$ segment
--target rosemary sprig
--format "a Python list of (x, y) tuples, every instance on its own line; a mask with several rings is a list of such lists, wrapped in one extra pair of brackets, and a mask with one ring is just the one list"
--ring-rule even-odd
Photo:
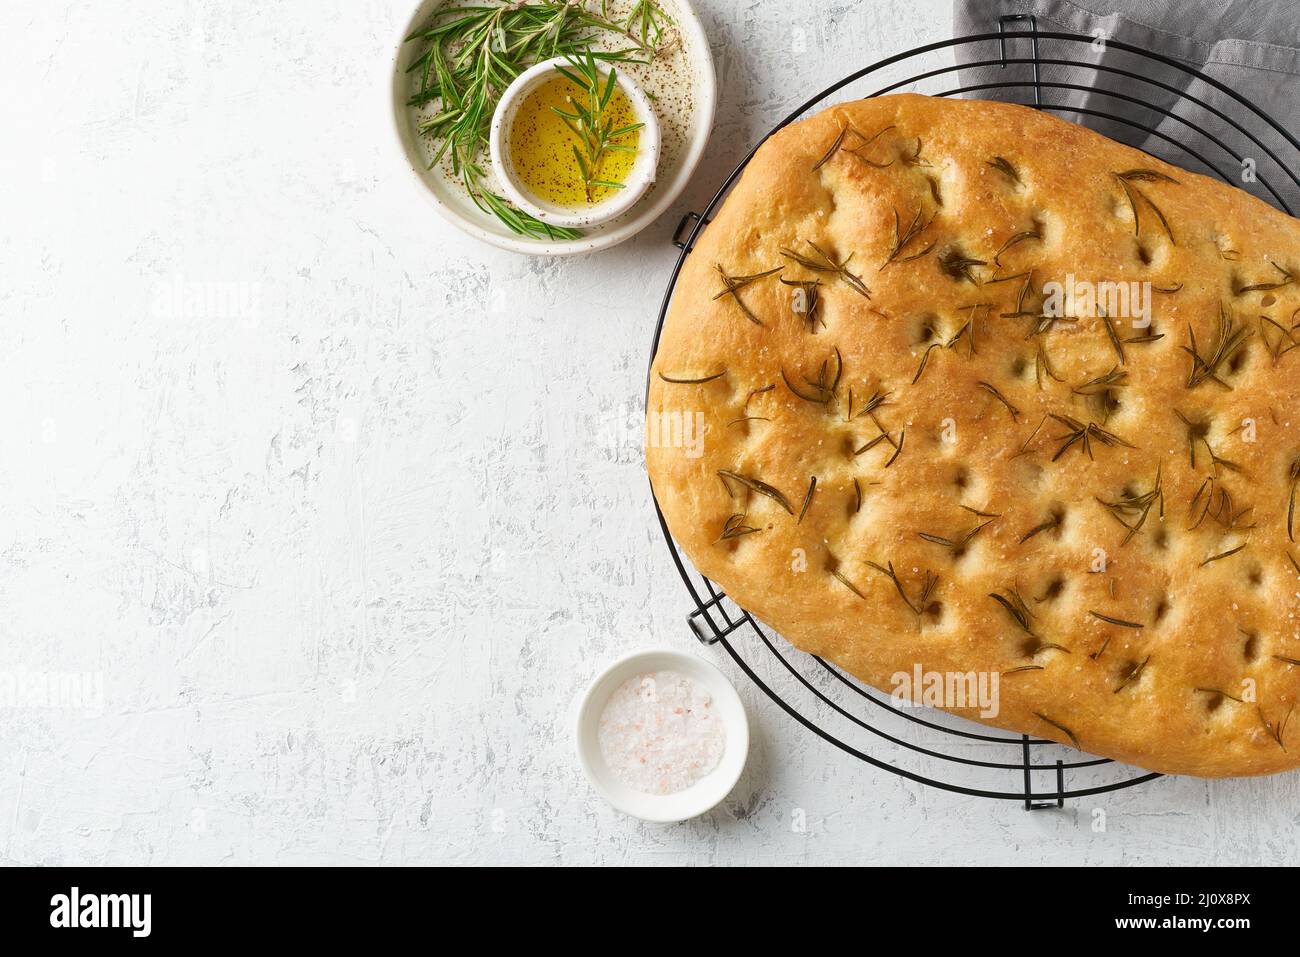
[(742, 410), (747, 410), (751, 400), (757, 396), (773, 391), (776, 387), (775, 383), (770, 383), (765, 386), (750, 390), (747, 395), (745, 401), (742, 406)]
[(1064, 510), (1057, 509), (1052, 511), (1045, 520), (1027, 531), (1020, 537), (1019, 544), (1023, 544), (1040, 534), (1047, 531), (1060, 528), (1064, 521)]
[(1289, 541), (1295, 543), (1294, 528), (1295, 509), (1297, 494), (1297, 486), (1300, 482), (1300, 456), (1296, 456), (1289, 469), (1290, 488), (1289, 492), (1286, 527)]
[(1019, 232), (1013, 235), (1006, 240), (998, 249), (993, 257), (993, 261), (996, 266), (1001, 267), (1000, 256), (1007, 251), (1023, 242), (1033, 239), (1041, 240), (1041, 233), (1036, 229)]
[(1208, 477), (1200, 486), (1191, 501), (1189, 512), (1195, 514), (1198, 505), (1204, 495), (1204, 503), (1194, 523), (1187, 528), (1189, 532), (1200, 526), (1207, 516), (1220, 525), (1225, 531), (1248, 531), (1256, 526), (1244, 521), (1254, 510), (1252, 505), (1236, 510), (1232, 494), (1225, 488), (1218, 486), (1216, 495), (1216, 478)]
[(845, 417), (845, 421), (849, 422), (865, 415), (869, 415), (886, 403), (892, 393), (883, 391), (877, 388), (861, 407), (855, 411), (852, 387), (848, 389)]
[(1204, 567), (1210, 564), (1237, 554), (1247, 547), (1250, 542), (1244, 542), (1236, 546), (1225, 551), (1209, 556), (1201, 562), (1199, 567)]
[(940, 347), (938, 343), (933, 343), (928, 346), (923, 354), (913, 378), (910, 383), (914, 385), (919, 382), (925, 371), (929, 362), (931, 352)]
[(1065, 734), (1076, 748), (1080, 748), (1079, 740), (1071, 729), (1065, 725), (1039, 712), (1033, 712), (1036, 717)]
[(866, 595), (844, 575), (836, 569), (830, 569), (831, 574), (857, 596), (864, 601), (868, 601)]
[(1032, 318), (1034, 322), (1024, 338), (1028, 339), (1049, 332), (1059, 323), (1076, 323), (1080, 320), (1076, 318), (1044, 313), (1036, 313), (1023, 310), (1015, 314), (1006, 315)]
[(987, 265), (986, 261), (973, 258), (966, 255), (960, 248), (954, 246), (947, 249), (939, 258), (939, 263), (941, 271), (950, 278), (957, 281), (964, 280), (978, 285), (978, 281), (972, 271), (973, 267)]
[(978, 329), (981, 310), (994, 308), (991, 303), (983, 302), (976, 302), (958, 308), (968, 312), (967, 321), (944, 344), (947, 349), (954, 349), (958, 343), (964, 340), (967, 345), (967, 359), (972, 358), (978, 353)]
[(828, 162), (839, 150), (843, 144), (850, 130), (850, 126), (846, 124), (840, 131), (825, 154), (812, 166), (812, 171), (816, 171)]
[(995, 156), (991, 159), (986, 161), (987, 165), (997, 170), (1014, 182), (1018, 184), (1021, 182), (1020, 176), (1014, 166), (1002, 156)]
[(1006, 589), (1006, 594), (998, 593), (989, 593), (988, 597), (1000, 604), (1017, 626), (1024, 632), (1032, 637), (1037, 637), (1030, 623), (1034, 616), (1021, 596), (1017, 587), (1013, 585)]
[(1294, 282), (1294, 277), (1291, 272), (1268, 259), (1267, 261), (1280, 275), (1282, 279), (1271, 282), (1266, 281), (1245, 285), (1238, 285), (1234, 280), (1234, 294), (1239, 296), (1246, 293), (1260, 291), (1271, 291), (1282, 288)]
[(1262, 706), (1258, 708), (1260, 720), (1269, 736), (1285, 751), (1284, 734), (1295, 706), (1292, 705), (1282, 720), (1275, 725), (1266, 718)]
[(1043, 641), (1037, 636), (1031, 636), (1031, 640), (1025, 643), (1023, 647), (1022, 652), (1025, 657), (1032, 658), (1042, 653), (1049, 651), (1058, 651), (1065, 654), (1071, 654), (1070, 648), (1057, 643)]
[(1189, 513), (1195, 514), (1198, 502), (1202, 501), (1202, 495), (1205, 494), (1204, 505), (1199, 515), (1193, 523), (1187, 527), (1189, 531), (1194, 530), (1199, 527), (1208, 513), (1214, 498), (1214, 477), (1207, 477), (1203, 482), (1193, 497), (1189, 506)]
[(890, 250), (885, 261), (881, 266), (881, 270), (894, 263), (905, 263), (924, 257), (934, 248), (935, 242), (931, 242), (920, 250), (904, 255), (904, 250), (930, 226), (934, 217), (922, 221), (922, 210), (918, 207), (906, 230), (900, 228), (901, 224), (897, 209), (894, 209), (894, 217), (893, 238)]
[(1135, 448), (1132, 444), (1099, 426), (1095, 421), (1085, 424), (1071, 417), (1049, 413), (1051, 418), (1066, 427), (1069, 431), (1057, 439), (1063, 443), (1050, 460), (1056, 462), (1071, 448), (1079, 443), (1089, 459), (1093, 459), (1092, 444), (1095, 440), (1108, 447), (1121, 446), (1128, 448)]
[(830, 358), (823, 360), (819, 367), (818, 378), (814, 380), (806, 376), (801, 377), (805, 385), (802, 389), (792, 383), (784, 368), (780, 369), (781, 378), (789, 390), (799, 398), (815, 404), (828, 405), (835, 398), (843, 372), (843, 359), (838, 347), (834, 347), (832, 356), (834, 360), (833, 373)]
[(827, 252), (811, 241), (805, 242), (815, 252), (814, 256), (805, 255), (784, 247), (780, 249), (780, 254), (812, 272), (834, 274), (865, 298), (870, 299), (870, 291), (860, 276), (850, 272), (847, 266), (853, 257), (852, 253), (842, 261), (837, 261)]
[(1119, 685), (1112, 691), (1117, 694), (1127, 686), (1138, 679), (1151, 659), (1152, 655), (1147, 655), (1147, 657), (1139, 663), (1134, 664), (1123, 677)]
[(944, 204), (939, 178), (933, 175), (926, 175), (926, 179), (928, 183), (930, 194), (933, 201), (937, 207), (942, 208)]
[(435, 106), (436, 112), (421, 122), (418, 131), (435, 142), (430, 168), (448, 158), (453, 176), (459, 176), (471, 200), (487, 215), (494, 216), (513, 232), (536, 239), (574, 239), (582, 235), (580, 230), (551, 226), (518, 209), (485, 185), (485, 170), (480, 159), (487, 146), (491, 119), (500, 95), (513, 79), (534, 63), (555, 57), (584, 55), (601, 35), (616, 37), (627, 44), (624, 48), (594, 53), (595, 59), (609, 63), (650, 63), (670, 21), (657, 3), (646, 0), (638, 22), (648, 25), (644, 33), (632, 33), (633, 19), (621, 24), (592, 9), (587, 0), (529, 0), (525, 2), (463, 6), (453, 4), (438, 11), (425, 27), (405, 38), (418, 51), (406, 70), (419, 77), (419, 87), (407, 102), (411, 107)]
[(985, 381), (980, 381), (977, 385), (981, 389), (989, 393), (1005, 407), (1011, 415), (1014, 422), (1018, 422), (1020, 410), (993, 385)]
[(764, 495), (774, 501), (790, 514), (794, 516), (794, 511), (785, 495), (773, 486), (758, 479), (752, 478), (730, 470), (718, 470), (717, 474), (721, 478), (729, 496), (734, 498), (735, 494), (730, 483), (735, 483), (753, 492)]
[(883, 441), (888, 441), (892, 447), (896, 446), (888, 432), (882, 431), (852, 453), (855, 458), (870, 450)]
[(565, 97), (568, 109), (552, 108), (578, 140), (582, 149), (575, 145), (572, 150), (583, 181), (586, 198), (589, 203), (594, 201), (596, 188), (623, 189), (625, 184), (600, 177), (600, 166), (608, 154), (616, 152), (635, 153), (635, 148), (619, 142), (622, 138), (643, 128), (644, 124), (639, 122), (620, 126), (608, 114), (609, 105), (617, 88), (617, 73), (611, 66), (603, 82), (594, 53), (589, 48), (584, 56), (568, 55), (571, 70), (557, 65), (556, 71), (567, 78), (585, 94), (585, 102), (570, 96)]
[(1023, 280), (1017, 295), (1015, 311), (1001, 313), (999, 317), (1006, 318), (1037, 317), (1037, 313), (1024, 309), (1024, 304), (1028, 294), (1032, 287), (1032, 270), (1006, 276), (990, 278), (986, 283), (990, 285), (1019, 280)]
[(1125, 344), (1147, 344), (1157, 342), (1165, 337), (1163, 333), (1148, 333), (1141, 335), (1131, 336), (1121, 341)]
[[(1300, 345), (1300, 340), (1296, 340), (1295, 333), (1300, 325), (1293, 326), (1289, 329), (1268, 316), (1260, 315), (1260, 336), (1273, 361), (1275, 366), (1282, 357)], [(1265, 323), (1277, 331), (1276, 338), (1270, 343)]]
[(812, 501), (817, 485), (817, 478), (814, 474), (811, 479), (807, 492), (797, 518), (796, 524), (800, 524), (805, 516)]
[(583, 234), (581, 230), (549, 224), (537, 219), (530, 214), (513, 206), (502, 196), (485, 187), (482, 183), (482, 168), (472, 165), (466, 165), (461, 168), (462, 181), (469, 196), (479, 210), (486, 214), (494, 216), (508, 228), (517, 234), (537, 239), (566, 240), (580, 238)]
[(1225, 698), (1233, 701), (1237, 703), (1243, 703), (1243, 699), (1220, 689), (1204, 687), (1196, 687), (1192, 691), (1199, 693), (1215, 696), (1215, 698)]
[(1126, 364), (1126, 355), (1123, 347), (1123, 343), (1119, 337), (1114, 324), (1109, 316), (1103, 316), (1103, 323), (1109, 341), (1117, 354), (1120, 365)]
[(815, 335), (817, 324), (826, 325), (821, 313), (822, 302), (819, 291), (822, 285), (821, 280), (790, 280), (780, 277), (779, 282), (787, 286), (794, 287), (800, 290), (800, 294), (792, 295), (792, 312), (801, 318), (807, 325), (807, 332)]
[(900, 155), (900, 160), (905, 166), (914, 167), (923, 167), (928, 168), (933, 166), (922, 157), (923, 143), (921, 137), (916, 137), (914, 150), (910, 153), (904, 153)]
[(886, 469), (892, 466), (899, 456), (901, 455), (904, 448), (906, 434), (906, 430), (901, 430), (898, 441), (895, 446), (895, 451), (887, 461), (884, 466)]
[[(640, 47), (658, 52), (666, 48), (665, 42), (671, 22), (655, 0), (636, 0), (623, 24), (623, 29), (625, 33), (638, 39)], [(608, 9), (608, 0), (602, 0), (601, 13), (606, 20), (610, 20)]]
[(1225, 468), (1233, 472), (1242, 472), (1241, 466), (1219, 455), (1212, 447), (1207, 439), (1202, 439), (1203, 444), (1210, 455), (1212, 467), (1217, 478), (1219, 468)]
[(664, 382), (678, 384), (701, 384), (713, 381), (727, 375), (727, 371), (725, 368), (718, 372), (700, 377), (672, 376), (661, 371), (657, 374)]
[(1190, 466), (1194, 471), (1196, 467), (1196, 452), (1197, 444), (1203, 442), (1209, 448), (1207, 436), (1211, 425), (1207, 420), (1201, 419), (1193, 420), (1176, 408), (1174, 414), (1186, 425), (1189, 454)]
[[(1107, 501), (1100, 498), (1095, 499), (1108, 509), (1110, 513), (1127, 531), (1120, 547), (1126, 545), (1144, 526), (1153, 507), (1159, 503), (1159, 516), (1164, 517), (1164, 499), (1162, 475), (1162, 466), (1158, 465), (1153, 487), (1145, 493), (1125, 493), (1113, 501)], [(1135, 518), (1131, 523), (1127, 518), (1131, 516)]]
[(1061, 376), (1056, 373), (1052, 365), (1044, 344), (1040, 342), (1037, 348), (1035, 359), (1035, 379), (1037, 387), (1041, 390), (1043, 386), (1043, 376), (1058, 382), (1063, 381)]
[(747, 276), (730, 276), (719, 263), (714, 265), (723, 282), (724, 288), (712, 297), (714, 301), (728, 296), (732, 297), (745, 316), (753, 323), (760, 326), (764, 325), (742, 299), (739, 294), (740, 290), (757, 281), (781, 272), (781, 266)]
[(1117, 366), (1106, 373), (1072, 388), (1074, 394), (1085, 396), (1095, 396), (1104, 393), (1110, 389), (1125, 386), (1128, 375), (1127, 371), (1121, 369)]
[(1139, 205), (1139, 199), (1155, 214), (1171, 243), (1176, 245), (1176, 241), (1166, 218), (1160, 208), (1151, 200), (1149, 196), (1135, 185), (1139, 182), (1150, 183), (1168, 183), (1177, 185), (1178, 181), (1162, 173), (1147, 169), (1135, 169), (1123, 172), (1113, 173), (1123, 190), (1132, 210), (1136, 237), (1141, 235)]
[(925, 570), (918, 591), (918, 597), (914, 600), (909, 597), (900, 578), (897, 574), (891, 561), (887, 561), (885, 567), (868, 559), (865, 563), (874, 570), (888, 578), (894, 586), (897, 593), (907, 607), (919, 620), (925, 612), (931, 595), (939, 580), (938, 576), (929, 570)]
[(1238, 354), (1253, 333), (1244, 326), (1238, 326), (1226, 308), (1221, 305), (1210, 350), (1204, 354), (1199, 351), (1193, 327), (1188, 323), (1189, 346), (1181, 347), (1193, 358), (1185, 387), (1192, 389), (1207, 381), (1212, 381), (1230, 391), (1232, 386), (1220, 377), (1220, 369)]
[(746, 519), (745, 513), (734, 513), (725, 520), (719, 541), (734, 539), (761, 531), (759, 528), (743, 524)]
[(1045, 414), (1041, 417), (1039, 422), (1023, 442), (1014, 457), (1018, 457), (1027, 453), (1031, 444), (1046, 423), (1049, 416)]
[(981, 517), (986, 517), (987, 520), (974, 526), (963, 534), (953, 538), (922, 532), (917, 533), (918, 537), (933, 544), (937, 544), (950, 549), (954, 552), (954, 557), (960, 557), (968, 545), (983, 529), (997, 520), (1001, 516), (984, 513), (968, 508), (966, 509)]
[(1094, 610), (1090, 610), (1089, 615), (1106, 623), (1122, 627), (1136, 629), (1140, 629), (1144, 627), (1141, 623), (1118, 618)]
[[(886, 132), (895, 128), (893, 125), (887, 126), (868, 137), (848, 123), (840, 131), (828, 150), (811, 168), (814, 172), (824, 165), (841, 150), (854, 156), (865, 164), (874, 168), (882, 169), (892, 165), (893, 160), (882, 163), (876, 162), (866, 157), (862, 151)], [(858, 145), (849, 148), (845, 145), (851, 136)]]

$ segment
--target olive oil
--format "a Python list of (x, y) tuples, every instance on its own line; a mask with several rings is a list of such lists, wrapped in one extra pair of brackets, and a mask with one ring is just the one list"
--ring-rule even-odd
[[(509, 132), (509, 155), (512, 166), (521, 183), (539, 199), (562, 208), (585, 208), (599, 203), (618, 191), (606, 186), (593, 186), (589, 200), (575, 151), (582, 148), (580, 139), (555, 111), (572, 109), (570, 98), (582, 103), (588, 94), (570, 79), (557, 73), (530, 93), (519, 106)], [(594, 170), (594, 179), (616, 183), (624, 183), (636, 160), (640, 133), (635, 129), (614, 140), (616, 144), (629, 149), (606, 151)], [(615, 129), (636, 124), (637, 118), (631, 102), (621, 89), (616, 88), (604, 111), (604, 116), (611, 120)]]

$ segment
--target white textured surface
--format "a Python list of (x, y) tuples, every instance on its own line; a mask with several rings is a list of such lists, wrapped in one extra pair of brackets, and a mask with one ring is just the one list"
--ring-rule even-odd
[[(0, 7), (0, 323), (0, 452), (0, 672), (90, 672), (102, 679), (103, 707), (0, 709), (0, 863), (881, 862), (1296, 863), (1298, 778), (1213, 783), (1168, 780), (1045, 814), (929, 790), (857, 763), (811, 736), (759, 695), (719, 653), (703, 651), (737, 679), (755, 725), (750, 768), (723, 808), (685, 826), (653, 827), (618, 816), (590, 792), (571, 754), (569, 704), (590, 675), (614, 655), (649, 643), (693, 648), (682, 621), (688, 603), (654, 524), (640, 458), (640, 397), (654, 310), (674, 254), (667, 240), (681, 210), (698, 207), (760, 131), (851, 66), (949, 34), (948, 2), (801, 2), (796, 31), (784, 0), (701, 2), (721, 78), (720, 121), (706, 163), (676, 210), (631, 244), (574, 261), (532, 261), (464, 241), (431, 213), (390, 143), (385, 108), (386, 63), (410, 4), (385, 0), (139, 4), (15, 0)], [(1107, 831), (1091, 830), (1094, 807), (1107, 812)]]

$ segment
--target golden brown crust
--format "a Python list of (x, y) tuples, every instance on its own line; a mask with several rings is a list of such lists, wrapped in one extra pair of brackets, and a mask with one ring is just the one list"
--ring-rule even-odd
[[(700, 571), (801, 649), (823, 656), (885, 690), (898, 671), (997, 672), (1001, 693), (996, 726), (1078, 744), (1085, 750), (1163, 772), (1216, 776), (1274, 773), (1300, 763), (1300, 721), (1287, 725), (1300, 685), (1300, 550), (1287, 529), (1299, 437), (1300, 353), (1288, 354), (1300, 306), (1300, 224), (1248, 195), (1047, 115), (1014, 105), (904, 95), (839, 105), (779, 132), (760, 150), (684, 265), (655, 362), (649, 400), (648, 469), (671, 531)], [(1047, 282), (1151, 282), (1152, 329), (1090, 316), (1080, 302), (1060, 322), (1042, 319)], [(794, 311), (810, 280), (821, 280), (814, 322)], [(1218, 323), (1233, 322), (1224, 356), (1214, 357)], [(704, 425), (702, 448), (692, 448), (690, 426), (698, 413)], [(727, 290), (726, 277), (779, 272)], [(814, 271), (824, 252), (849, 273)], [(770, 484), (780, 499), (719, 471)], [(685, 414), (686, 442), (670, 431)], [(800, 519), (812, 476), (817, 485)]]

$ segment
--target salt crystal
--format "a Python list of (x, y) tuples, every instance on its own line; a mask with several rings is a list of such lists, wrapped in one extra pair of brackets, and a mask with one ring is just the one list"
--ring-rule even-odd
[(598, 732), (599, 749), (608, 768), (627, 785), (643, 793), (666, 795), (683, 791), (712, 772), (718, 765), (725, 750), (726, 737), (724, 724), (714, 711), (711, 693), (688, 677), (672, 670), (638, 674), (627, 680), (612, 693), (601, 714)]

